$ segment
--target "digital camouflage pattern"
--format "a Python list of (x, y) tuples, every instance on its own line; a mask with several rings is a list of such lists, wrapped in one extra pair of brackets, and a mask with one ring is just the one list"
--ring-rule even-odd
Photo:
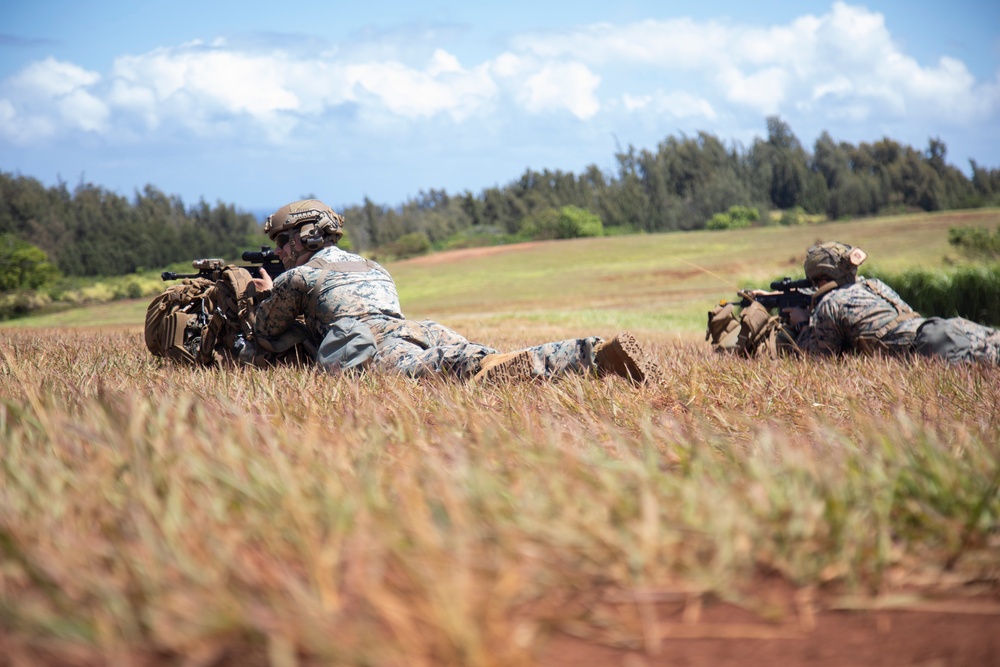
[[(376, 263), (331, 245), (320, 250), (308, 262), (350, 263), (367, 264), (365, 270), (343, 271), (306, 265), (293, 268), (283, 273), (275, 280), (271, 294), (257, 305), (254, 335), (268, 339), (277, 339), (292, 326), (298, 316), (303, 315), (311, 335), (318, 341), (324, 338), (336, 320), (353, 317), (368, 326), (374, 336), (378, 352), (375, 364), (379, 370), (398, 372), (415, 378), (442, 372), (467, 380), (478, 371), (484, 357), (498, 352), (493, 348), (472, 342), (449, 328), (431, 321), (418, 322), (405, 319), (402, 313), (395, 284), (388, 272)], [(545, 379), (569, 372), (585, 372), (595, 366), (594, 348), (603, 341), (598, 336), (549, 343), (529, 348), (534, 375)]]
[(916, 351), (925, 356), (937, 356), (951, 363), (971, 362), (978, 361), (1000, 365), (1000, 331), (965, 319), (956, 317), (947, 319), (930, 318), (921, 326), (916, 339)]
[[(822, 297), (812, 313), (809, 324), (796, 339), (796, 343), (803, 351), (826, 355), (871, 351), (878, 347), (890, 355), (900, 355), (912, 351), (916, 331), (922, 321), (888, 285), (876, 279), (866, 279), (862, 277), (856, 282), (835, 289)], [(900, 318), (901, 313), (914, 313), (910, 318)]]
[(942, 356), (948, 361), (984, 361), (996, 364), (1000, 355), (1000, 332), (959, 318), (944, 320), (933, 319), (937, 322), (945, 322), (948, 333), (961, 342), (954, 348), (962, 351), (945, 354), (928, 345), (921, 344), (917, 334), (927, 319), (919, 316), (886, 284), (878, 280), (859, 277), (857, 282), (840, 287), (824, 295), (814, 309), (808, 324), (796, 336), (795, 343), (802, 352), (824, 355), (878, 351), (895, 356), (918, 352), (928, 355)]

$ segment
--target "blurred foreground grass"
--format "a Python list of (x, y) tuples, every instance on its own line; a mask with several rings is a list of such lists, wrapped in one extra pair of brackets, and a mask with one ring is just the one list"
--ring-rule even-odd
[[(667, 371), (664, 387), (636, 389), (618, 379), (568, 378), (549, 384), (486, 387), (384, 376), (345, 380), (307, 370), (193, 369), (170, 366), (148, 356), (139, 334), (10, 329), (0, 339), (0, 646), (28, 657), (75, 664), (205, 664), (530, 665), (556, 630), (633, 648), (657, 642), (653, 599), (722, 599), (766, 613), (757, 585), (762, 576), (781, 576), (823, 608), (848, 595), (864, 597), (904, 590), (930, 596), (996, 591), (999, 574), (1000, 369), (874, 359), (750, 361), (714, 356), (703, 345), (654, 340), (652, 347)], [(515, 327), (502, 334), (487, 323), (467, 331), (471, 338), (507, 348), (539, 342)]]

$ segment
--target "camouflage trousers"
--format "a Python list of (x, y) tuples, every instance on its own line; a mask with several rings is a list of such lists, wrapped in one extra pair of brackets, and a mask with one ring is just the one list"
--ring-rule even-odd
[(1000, 366), (1000, 331), (958, 317), (946, 319), (938, 318), (928, 318), (917, 330), (914, 345), (916, 352), (924, 356), (939, 357), (950, 363), (975, 362), (983, 362)]
[[(479, 371), (483, 358), (498, 351), (493, 348), (473, 342), (447, 327), (431, 321), (419, 322), (386, 318), (373, 318), (365, 321), (374, 333), (378, 347), (377, 365), (381, 370), (398, 372), (413, 377), (422, 377), (435, 374), (444, 374), (467, 380)], [(603, 340), (598, 336), (547, 343), (529, 348), (535, 376), (546, 379), (567, 373), (586, 373), (595, 366), (594, 348)]]

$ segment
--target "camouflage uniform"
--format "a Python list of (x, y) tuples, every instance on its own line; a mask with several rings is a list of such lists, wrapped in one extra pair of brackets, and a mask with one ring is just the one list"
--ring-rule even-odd
[[(257, 305), (254, 335), (275, 340), (290, 328), (298, 316), (303, 315), (313, 340), (323, 340), (332, 328), (345, 321), (364, 324), (374, 338), (376, 349), (374, 364), (381, 370), (391, 370), (413, 377), (420, 377), (434, 373), (447, 373), (467, 380), (479, 370), (483, 357), (497, 353), (495, 349), (472, 342), (449, 328), (431, 321), (417, 322), (403, 318), (395, 285), (389, 274), (381, 265), (331, 245), (316, 252), (307, 264), (287, 270), (275, 280), (271, 294)], [(568, 372), (586, 372), (595, 367), (595, 347), (603, 341), (598, 336), (548, 343), (528, 349), (534, 376), (548, 378)]]
[[(805, 352), (824, 355), (880, 351), (895, 357), (915, 352), (928, 356), (939, 356), (950, 362), (983, 361), (995, 364), (1000, 363), (1000, 332), (961, 318), (941, 319), (920, 317), (886, 284), (878, 280), (858, 277), (857, 281), (837, 288), (824, 295), (815, 307), (808, 324), (795, 336), (796, 345)], [(931, 336), (936, 330), (951, 342), (943, 346), (932, 340)]]

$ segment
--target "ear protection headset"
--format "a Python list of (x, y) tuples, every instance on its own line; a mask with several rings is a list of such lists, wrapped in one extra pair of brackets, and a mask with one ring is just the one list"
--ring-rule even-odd
[(311, 251), (319, 250), (326, 244), (327, 238), (320, 227), (314, 222), (310, 221), (303, 224), (298, 228), (300, 242), (305, 249)]

